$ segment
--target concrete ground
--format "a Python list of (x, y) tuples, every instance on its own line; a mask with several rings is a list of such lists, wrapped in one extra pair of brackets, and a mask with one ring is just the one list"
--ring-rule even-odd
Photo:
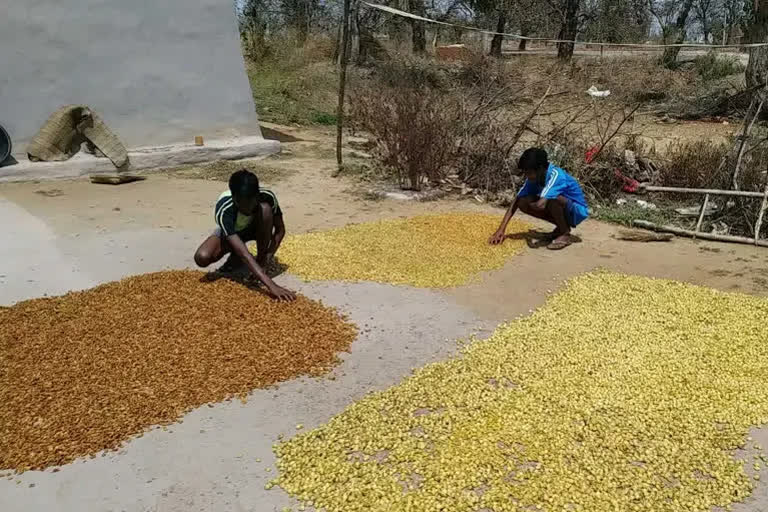
[[(531, 249), (511, 260), (503, 269), (484, 275), (478, 283), (452, 290), (425, 290), (376, 284), (303, 283), (284, 275), (279, 282), (341, 309), (361, 328), (361, 335), (329, 378), (300, 378), (266, 390), (256, 390), (246, 403), (234, 401), (194, 410), (182, 422), (127, 442), (121, 451), (42, 472), (33, 471), (0, 480), (0, 510), (6, 512), (27, 511), (235, 511), (272, 512), (295, 503), (279, 489), (265, 491), (264, 484), (276, 475), (271, 447), (280, 434), (290, 438), (299, 422), (308, 428), (321, 424), (369, 391), (386, 388), (409, 374), (412, 369), (455, 353), (457, 340), (473, 333), (486, 334), (497, 324), (537, 307), (569, 277), (598, 267), (645, 275), (672, 278), (722, 289), (768, 295), (768, 250), (742, 246), (677, 240), (666, 244), (639, 244), (614, 240), (614, 226), (589, 221), (578, 231), (585, 241), (560, 252)], [(0, 306), (30, 298), (84, 288), (137, 273), (191, 266), (194, 249), (212, 228), (212, 205), (225, 183), (152, 175), (147, 181), (117, 186), (93, 185), (84, 180), (0, 185)], [(290, 232), (302, 232), (381, 218), (449, 210), (502, 211), (471, 201), (410, 202), (398, 201), (366, 201), (349, 191), (353, 183), (330, 177), (334, 165), (327, 159), (310, 158), (305, 151), (312, 141), (285, 144), (292, 156), (274, 161), (276, 167), (294, 171), (268, 185), (278, 192)], [(742, 512), (768, 509), (768, 485), (761, 482), (752, 499), (734, 509)], [(768, 446), (768, 433), (755, 431), (755, 438)]]

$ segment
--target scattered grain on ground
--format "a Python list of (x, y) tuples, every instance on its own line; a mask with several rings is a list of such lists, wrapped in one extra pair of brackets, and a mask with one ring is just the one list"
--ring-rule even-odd
[(272, 483), (328, 512), (425, 511), (608, 511), (699, 512), (745, 499), (753, 485), (732, 451), (744, 446), (748, 427), (768, 422), (768, 344), (764, 343), (768, 300), (669, 281), (596, 272), (575, 279), (531, 316), (500, 327), (488, 341), (476, 341), (464, 349), (463, 356), (425, 367), (396, 387), (365, 397), (325, 425), (277, 446), (280, 476)]
[(337, 352), (347, 350), (356, 336), (356, 328), (342, 319), (335, 310), (301, 296), (293, 303), (277, 303), (258, 291), (226, 279), (214, 280), (202, 272), (176, 271), (143, 275), (54, 298), (30, 300), (0, 311), (0, 468), (22, 471), (67, 463), (81, 456), (119, 447), (122, 442), (154, 425), (171, 423), (193, 407), (237, 396), (304, 374), (321, 374), (337, 361)]
[(524, 222), (512, 221), (508, 230), (510, 237), (502, 246), (490, 246), (486, 241), (497, 228), (500, 220), (499, 216), (471, 213), (448, 213), (352, 225), (323, 232), (303, 234), (286, 239), (279, 253), (280, 261), (287, 265), (287, 271), (309, 280), (372, 281), (421, 287), (449, 287), (463, 285), (480, 272), (501, 268), (509, 257), (520, 252), (526, 244), (522, 234), (529, 228)]

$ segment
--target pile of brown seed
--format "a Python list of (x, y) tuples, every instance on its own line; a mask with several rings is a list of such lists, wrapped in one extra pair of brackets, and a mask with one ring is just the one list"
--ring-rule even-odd
[(0, 469), (30, 470), (67, 463), (81, 456), (119, 447), (124, 440), (154, 425), (171, 423), (191, 408), (236, 396), (303, 374), (320, 374), (337, 362), (337, 352), (347, 350), (356, 336), (356, 328), (332, 309), (301, 296), (293, 303), (277, 303), (263, 294), (226, 279), (212, 281), (202, 272), (174, 271), (139, 276), (58, 297), (25, 301), (0, 312)]

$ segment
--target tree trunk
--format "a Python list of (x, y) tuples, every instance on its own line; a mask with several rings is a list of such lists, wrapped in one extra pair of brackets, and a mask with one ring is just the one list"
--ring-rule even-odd
[(505, 32), (507, 20), (506, 15), (507, 17), (506, 11), (502, 10), (499, 13), (499, 17), (497, 23), (496, 30), (496, 34), (494, 34), (491, 44), (490, 52), (490, 56), (500, 58), (502, 55), (502, 49), (503, 37), (501, 33)]
[[(758, 94), (761, 100), (768, 100), (766, 94), (768, 79), (768, 47), (757, 47), (750, 49), (750, 55), (746, 71), (746, 83), (748, 88), (753, 88), (754, 94)], [(758, 0), (757, 10), (754, 14), (753, 22), (749, 30), (751, 38), (751, 42), (757, 43), (762, 42), (768, 42), (768, 0)]]
[(575, 46), (574, 42), (576, 38), (578, 30), (578, 17), (580, 5), (580, 0), (566, 0), (565, 13), (557, 39), (570, 42), (562, 42), (558, 43), (558, 58), (563, 61), (567, 62), (571, 60), (573, 55)]
[[(672, 43), (676, 44), (680, 44), (684, 43), (687, 33), (687, 26), (688, 18), (694, 2), (694, 0), (684, 0), (676, 20), (673, 30), (671, 31), (673, 36)], [(665, 49), (662, 59), (662, 63), (665, 67), (670, 69), (675, 67), (681, 47), (669, 47)]]
[[(424, 22), (413, 19), (409, 19), (412, 31), (412, 48), (414, 54), (426, 54), (426, 38)], [(423, 17), (425, 16), (425, 11), (424, 0), (409, 0), (410, 13)]]
[[(388, 22), (389, 26), (388, 33), (392, 42), (397, 49), (401, 50), (406, 40), (405, 29), (405, 25), (406, 21), (400, 16), (395, 16)], [(396, 0), (393, 5), (396, 9), (407, 11), (408, 9), (407, 0)]]
[(333, 55), (332, 60), (336, 65), (336, 66), (340, 67), (341, 63), (340, 61), (341, 57), (341, 49), (343, 34), (343, 23), (339, 23), (337, 28), (337, 32)]
[(350, 22), (351, 0), (344, 0), (342, 23), (343, 27), (342, 34), (342, 48), (340, 60), (339, 79), (337, 114), (337, 126), (336, 155), (338, 168), (341, 169), (343, 164), (342, 142), (343, 133), (344, 107), (346, 83), (346, 75), (348, 63), (349, 34)]
[[(527, 45), (528, 40), (523, 38), (524, 39), (520, 39), (518, 46), (518, 51), (522, 52), (526, 51)], [(521, 28), (521, 36), (525, 37), (528, 36), (527, 24), (523, 22), (523, 26)]]
[[(736, 162), (732, 174), (732, 185), (734, 189), (739, 190), (739, 176), (740, 168), (745, 151), (749, 149), (749, 135), (752, 127), (758, 119), (768, 97), (768, 47), (750, 48), (750, 55), (746, 73), (746, 85), (752, 92), (751, 103), (745, 116), (743, 134), (735, 140), (728, 155), (736, 155)], [(751, 23), (748, 28), (751, 42), (768, 42), (768, 0), (755, 0), (755, 10)], [(728, 161), (724, 159), (722, 166)]]

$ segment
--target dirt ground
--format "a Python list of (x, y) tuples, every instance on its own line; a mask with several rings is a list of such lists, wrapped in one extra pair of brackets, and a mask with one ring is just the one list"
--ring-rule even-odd
[[(753, 247), (676, 239), (672, 242), (647, 244), (615, 240), (617, 227), (590, 220), (577, 230), (584, 241), (561, 252), (530, 248), (500, 270), (483, 275), (477, 283), (450, 290), (423, 290), (374, 284), (302, 283), (288, 275), (278, 281), (339, 308), (361, 327), (362, 334), (331, 379), (298, 379), (269, 390), (255, 391), (247, 404), (229, 402), (193, 411), (180, 423), (129, 442), (120, 453), (68, 465), (55, 472), (31, 472), (0, 480), (0, 511), (61, 510), (190, 511), (195, 510), (274, 511), (294, 503), (279, 490), (264, 491), (264, 484), (275, 475), (271, 447), (279, 434), (292, 435), (298, 422), (310, 428), (323, 422), (367, 392), (392, 385), (415, 368), (455, 352), (455, 340), (476, 333), (488, 333), (496, 324), (533, 310), (570, 277), (600, 267), (628, 273), (675, 279), (730, 291), (768, 295), (768, 250)], [(185, 178), (175, 174), (150, 174), (148, 180), (119, 186), (94, 185), (85, 180), (0, 185), (0, 211), (4, 227), (0, 252), (0, 305), (6, 306), (30, 297), (57, 294), (139, 273), (163, 269), (192, 267), (194, 250), (213, 227), (213, 205), (226, 182)], [(503, 213), (500, 209), (470, 199), (427, 202), (365, 199), (354, 179), (331, 177), (335, 169), (331, 130), (309, 130), (270, 126), (267, 134), (284, 140), (284, 155), (253, 164), (271, 169), (264, 184), (278, 193), (289, 233), (307, 232), (377, 219), (451, 210), (466, 210)], [(761, 483), (752, 499), (733, 510), (754, 511), (768, 509), (768, 485)], [(756, 439), (768, 444), (768, 432), (755, 432)]]

